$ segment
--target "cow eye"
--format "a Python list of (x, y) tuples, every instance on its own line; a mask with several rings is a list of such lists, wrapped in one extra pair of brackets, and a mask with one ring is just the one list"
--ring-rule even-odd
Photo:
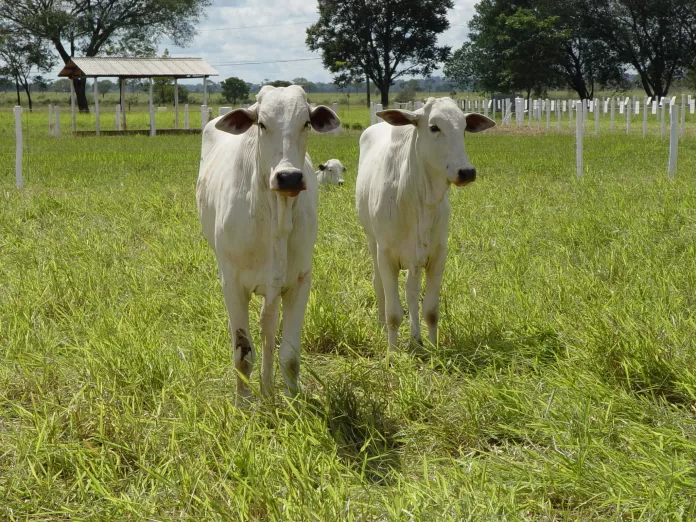
[(436, 133), (436, 132), (440, 132), (440, 128), (436, 125), (431, 125), (429, 128), (431, 132)]
[(266, 130), (266, 126), (261, 122), (259, 122), (258, 125), (261, 130)]

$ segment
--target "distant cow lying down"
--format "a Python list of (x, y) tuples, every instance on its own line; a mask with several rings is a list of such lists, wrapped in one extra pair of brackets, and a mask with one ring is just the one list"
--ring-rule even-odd
[(374, 268), (374, 282), (380, 323), (387, 326), (389, 347), (393, 348), (397, 341), (397, 333), (403, 314), (398, 289), (399, 269), (407, 269), (406, 292), (412, 337), (420, 342), (419, 302), (421, 291), (421, 269), (426, 271), (426, 285), (423, 302), (423, 315), (429, 331), (429, 342), (436, 344), (439, 313), (439, 294), (445, 265), (450, 208), (448, 194), (451, 185), (463, 186), (475, 181), (476, 173), (467, 156), (464, 145), (464, 132), (479, 132), (494, 126), (494, 122), (481, 114), (464, 114), (450, 98), (430, 98), (422, 108), (414, 112), (402, 110), (385, 110), (376, 114), (385, 121), (370, 127), (361, 135), (359, 165), (356, 186), (356, 208), (366, 234)]
[(346, 169), (338, 159), (331, 159), (326, 162), (318, 166), (317, 177), (319, 185), (338, 185), (340, 186), (344, 184), (343, 174)]
[(318, 190), (316, 176), (306, 149), (310, 127), (319, 132), (329, 132), (341, 124), (332, 109), (322, 106), (310, 109), (304, 91), (298, 85), (279, 89), (264, 85), (257, 97), (257, 103), (247, 109), (237, 109), (208, 123), (203, 132), (201, 162), (196, 192), (199, 216), (205, 236), (215, 252), (229, 319), (228, 325), (232, 341), (234, 366), (237, 371), (237, 404), (250, 395), (248, 383), (256, 355), (249, 329), (249, 304), (252, 293), (263, 296), (260, 323), (262, 349), (261, 391), (269, 394), (273, 386), (274, 353), (281, 299), (283, 306), (282, 342), (279, 351), (279, 366), (290, 396), (298, 392), (301, 329), (311, 283), (312, 252), (317, 235)]

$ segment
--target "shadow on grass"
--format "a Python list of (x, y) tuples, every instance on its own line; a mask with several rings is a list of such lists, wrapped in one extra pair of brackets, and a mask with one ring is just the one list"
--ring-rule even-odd
[(441, 341), (438, 346), (433, 346), (426, 341), (422, 346), (413, 346), (413, 355), (424, 360), (429, 360), (432, 365), (440, 370), (475, 375), (490, 368), (498, 370), (512, 366), (527, 368), (531, 371), (537, 371), (554, 364), (567, 357), (565, 344), (555, 331), (548, 329), (541, 329), (531, 326), (522, 331), (511, 331), (500, 328), (494, 328), (485, 332), (474, 332), (463, 334), (452, 324), (442, 330)]
[(322, 405), (318, 400), (308, 400), (312, 410), (323, 419), (336, 444), (339, 457), (359, 469), (364, 480), (374, 483), (390, 483), (394, 471), (400, 471), (401, 467), (400, 449), (403, 442), (398, 438), (399, 428), (397, 422), (388, 416), (386, 400), (378, 397), (370, 383), (356, 375), (346, 374), (324, 382), (325, 401)]

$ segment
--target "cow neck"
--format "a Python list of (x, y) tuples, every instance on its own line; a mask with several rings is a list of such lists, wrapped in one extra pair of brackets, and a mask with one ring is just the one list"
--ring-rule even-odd
[(429, 168), (425, 160), (418, 152), (418, 132), (415, 128), (411, 138), (411, 143), (405, 172), (411, 174), (406, 177), (406, 184), (405, 191), (417, 199), (412, 204), (412, 211), (416, 221), (415, 225), (417, 230), (416, 245), (416, 259), (418, 266), (426, 266), (430, 249), (431, 233), (438, 207), (443, 201), (449, 189), (449, 182), (440, 174)]

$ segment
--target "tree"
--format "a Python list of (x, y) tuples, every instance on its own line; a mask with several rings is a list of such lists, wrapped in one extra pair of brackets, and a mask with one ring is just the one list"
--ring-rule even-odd
[(266, 84), (273, 86), (274, 87), (288, 87), (293, 84), (292, 83), (288, 81), (278, 80)]
[[(173, 104), (175, 100), (174, 91), (174, 80), (169, 77), (157, 77), (153, 79), (153, 102), (159, 104)], [(187, 102), (189, 93), (187, 88), (182, 85), (178, 85), (178, 97), (180, 102)], [(143, 85), (143, 88), (149, 91), (149, 83)]]
[(311, 51), (321, 50), (324, 66), (335, 75), (346, 71), (356, 77), (364, 73), (379, 88), (382, 104), (387, 107), (389, 99), (389, 89), (399, 77), (422, 74), (427, 76), (449, 55), (450, 47), (437, 45), (437, 36), (449, 28), (447, 13), (453, 6), (452, 0), (373, 0), (369, 1), (333, 0), (318, 0), (319, 20), (307, 29), (307, 44)]
[(60, 78), (54, 82), (53, 86), (54, 92), (70, 93), (70, 87), (70, 80), (64, 78)]
[(665, 97), (675, 80), (683, 75), (696, 61), (696, 3), (692, 0), (593, 0), (588, 7), (598, 36), (609, 46), (615, 50), (623, 61), (633, 67), (639, 75), (642, 86), (649, 97)]
[[(34, 37), (51, 43), (65, 64), (77, 53), (90, 57), (102, 54), (140, 56), (153, 54), (157, 44), (163, 36), (167, 36), (177, 45), (182, 46), (191, 40), (195, 34), (195, 25), (211, 0), (0, 0), (0, 10), (3, 18), (15, 24), (15, 33)], [(75, 78), (73, 82), (77, 96), (77, 103), (81, 111), (89, 111), (85, 89), (87, 81), (83, 78)]]
[(102, 100), (105, 96), (105, 94), (109, 93), (111, 90), (116, 88), (117, 86), (115, 83), (107, 79), (103, 80), (98, 80), (98, 91), (102, 96)]
[(476, 12), (469, 25), (470, 30), (469, 41), (456, 51), (445, 67), (445, 74), (450, 83), (461, 88), (473, 87), (486, 92), (523, 89), (529, 93), (529, 86), (537, 94), (556, 86), (563, 84), (576, 91), (581, 98), (592, 98), (596, 87), (607, 88), (619, 88), (623, 86), (623, 65), (616, 52), (598, 37), (595, 24), (588, 7), (590, 0), (482, 0), (475, 7)]
[(34, 70), (41, 72), (49, 72), (53, 65), (53, 56), (43, 43), (38, 39), (16, 34), (10, 35), (6, 28), (2, 32), (0, 38), (0, 59), (3, 63), (0, 67), (0, 75), (10, 78), (15, 82), (17, 98), (17, 105), (21, 105), (20, 89), (24, 90), (28, 99), (29, 109), (32, 109), (31, 91), (30, 87), (32, 82), (30, 78)]
[(239, 101), (243, 102), (246, 101), (249, 94), (249, 85), (238, 77), (232, 77), (221, 82), (222, 96), (228, 102), (235, 104)]
[(316, 84), (302, 77), (299, 77), (292, 80), (292, 84), (298, 85), (302, 87), (305, 92), (309, 93), (316, 92)]

